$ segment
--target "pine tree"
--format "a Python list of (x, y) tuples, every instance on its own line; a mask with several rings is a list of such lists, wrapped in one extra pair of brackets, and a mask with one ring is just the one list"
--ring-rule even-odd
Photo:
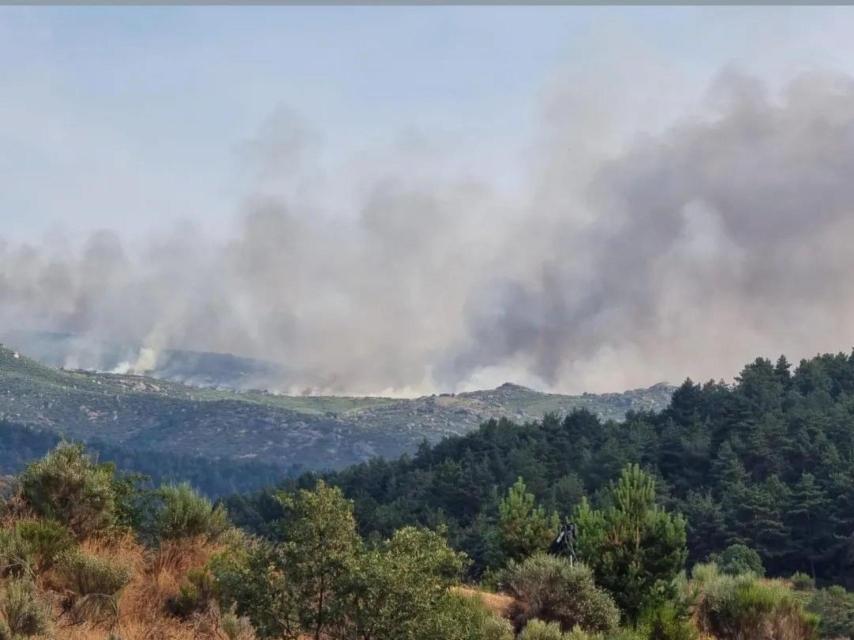
[(659, 508), (655, 502), (655, 480), (636, 465), (628, 465), (618, 480), (610, 486), (606, 500), (611, 506), (604, 510), (593, 510), (585, 499), (575, 512), (574, 519), (578, 527), (578, 545), (581, 559), (594, 570), (599, 584), (608, 589), (630, 620), (636, 621), (644, 610), (673, 595), (675, 578), (683, 566), (687, 555), (685, 520), (679, 515), (673, 515)]
[(693, 563), (704, 561), (711, 554), (724, 548), (726, 541), (726, 530), (724, 514), (721, 505), (715, 501), (709, 492), (701, 493), (694, 491), (690, 491), (684, 503), (683, 510), (687, 523), (687, 530), (690, 553), (689, 561)]
[(499, 505), (499, 519), (498, 523), (501, 549), (508, 559), (517, 560), (523, 559), (538, 551), (545, 551), (559, 528), (559, 520), (556, 513), (547, 514), (542, 507), (536, 505), (534, 495), (528, 492), (524, 480), (520, 476)]
[(810, 574), (815, 578), (816, 574), (816, 562), (823, 560), (832, 544), (832, 532), (828, 516), (829, 502), (826, 493), (812, 474), (804, 473), (793, 488), (787, 516), (791, 533), (792, 554), (807, 563)]

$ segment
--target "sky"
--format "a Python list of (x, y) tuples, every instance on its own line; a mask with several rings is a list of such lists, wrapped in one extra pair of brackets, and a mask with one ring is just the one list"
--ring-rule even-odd
[[(769, 296), (768, 307), (809, 303), (820, 318), (785, 315), (778, 326), (767, 326), (750, 287), (792, 280), (790, 271), (771, 254), (736, 276), (663, 283), (659, 254), (623, 252), (641, 261), (646, 280), (635, 284), (652, 303), (642, 309), (608, 271), (603, 253), (631, 240), (618, 234), (645, 218), (654, 228), (674, 222), (643, 199), (680, 171), (663, 155), (704, 160), (719, 151), (705, 129), (716, 118), (743, 134), (719, 160), (726, 164), (754, 135), (734, 125), (755, 94), (767, 112), (763, 122), (780, 120), (790, 126), (822, 120), (854, 74), (854, 11), (849, 8), (741, 7), (398, 7), (130, 7), (0, 8), (0, 303), (0, 329), (34, 328), (72, 331), (100, 339), (128, 340), (147, 347), (230, 351), (285, 363), (291, 372), (281, 387), (351, 392), (407, 394), (497, 384), (507, 379), (559, 391), (614, 390), (691, 376), (731, 378), (753, 356), (849, 349), (848, 309), (837, 306), (848, 263), (824, 265), (821, 300), (806, 295), (819, 272), (794, 269), (804, 286)], [(733, 220), (760, 220), (760, 203), (778, 216), (773, 184), (728, 205), (718, 194), (717, 167), (681, 178), (697, 188), (675, 206), (692, 250), (749, 249)], [(814, 134), (773, 142), (769, 150), (799, 149), (785, 169), (795, 177), (839, 168), (849, 149), (804, 149)], [(714, 321), (698, 320), (705, 302), (673, 291), (711, 290), (721, 304)], [(614, 202), (629, 192), (641, 200), (630, 218), (617, 215)], [(697, 254), (673, 258), (672, 270), (690, 273)], [(830, 225), (811, 250), (824, 255), (836, 227)], [(628, 164), (637, 159), (668, 174), (648, 176)], [(647, 241), (663, 252), (685, 249), (657, 236)], [(792, 329), (807, 321), (825, 327), (822, 337)], [(788, 239), (764, 239), (791, 255)], [(797, 95), (803, 77), (817, 83)], [(815, 211), (801, 210), (793, 218), (806, 221)], [(693, 156), (688, 145), (713, 145)], [(602, 319), (602, 305), (620, 319)], [(732, 263), (720, 254), (715, 269)], [(728, 216), (726, 206), (748, 207)], [(610, 298), (592, 303), (596, 290)]]

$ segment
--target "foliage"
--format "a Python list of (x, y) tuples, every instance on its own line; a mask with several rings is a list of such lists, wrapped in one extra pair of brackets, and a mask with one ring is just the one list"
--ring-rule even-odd
[(17, 527), (0, 529), (0, 576), (19, 576), (30, 573), (32, 568), (31, 548), (22, 537)]
[(80, 444), (61, 443), (44, 458), (30, 464), (20, 476), (20, 489), (24, 499), (39, 516), (59, 521), (77, 535), (82, 537), (106, 528), (113, 524), (115, 515), (115, 495), (113, 491), (113, 470), (111, 466), (96, 464), (85, 452)]
[(815, 588), (815, 581), (813, 577), (801, 572), (796, 572), (791, 576), (790, 581), (794, 590), (799, 591), (813, 591)]
[(522, 626), (526, 621), (536, 618), (557, 623), (563, 630), (569, 630), (577, 626), (584, 630), (605, 631), (615, 628), (619, 620), (619, 612), (611, 597), (595, 585), (591, 570), (583, 564), (572, 565), (566, 558), (550, 556), (542, 553), (533, 556), (520, 563), (511, 562), (506, 571), (502, 583), (507, 592), (515, 598), (517, 603), (513, 612), (518, 626)]
[(204, 610), (214, 596), (216, 587), (213, 575), (205, 568), (199, 568), (188, 571), (185, 582), (180, 586), (178, 594), (167, 602), (167, 606), (171, 613), (182, 618), (187, 618), (192, 614)]
[(346, 640), (502, 640), (506, 636), (483, 609), (450, 591), (465, 565), (463, 556), (449, 548), (440, 533), (406, 526), (387, 539), (367, 548), (356, 532), (351, 505), (336, 488), (320, 482), (314, 489), (281, 496), (286, 516), (279, 524), (280, 542), (251, 541), (217, 557), (210, 567), (223, 606), (235, 606), (238, 614), (248, 616), (261, 638), (311, 636), (315, 638), (332, 636)]
[(71, 594), (69, 603), (72, 616), (77, 620), (99, 620), (116, 616), (118, 612), (117, 596), (130, 580), (130, 570), (106, 558), (85, 553), (77, 548), (62, 555), (57, 561), (57, 574), (62, 584)]
[[(506, 620), (491, 614), (478, 599), (464, 595), (447, 591), (436, 604), (436, 608), (430, 613), (424, 612), (418, 621), (411, 625), (405, 637), (428, 640), (514, 640), (513, 626)], [(393, 639), (397, 636), (381, 633), (375, 637)]]
[(537, 619), (532, 619), (524, 627), (518, 637), (518, 640), (566, 640), (566, 636), (562, 632), (560, 625), (555, 622), (548, 622)]
[(346, 587), (361, 546), (352, 512), (352, 507), (337, 488), (320, 483), (314, 491), (302, 490), (294, 494), (280, 496), (288, 516), (279, 525), (282, 543), (275, 545), (258, 542), (253, 544), (243, 553), (221, 558), (211, 568), (222, 587), (222, 597), (226, 605), (235, 604), (239, 613), (249, 617), (261, 637), (294, 637), (301, 631), (319, 638), (326, 631), (343, 623)]
[(610, 506), (603, 510), (592, 510), (586, 501), (577, 508), (574, 517), (579, 529), (578, 546), (581, 557), (590, 563), (598, 582), (611, 593), (626, 616), (635, 622), (644, 609), (650, 608), (674, 595), (674, 580), (682, 568), (687, 554), (685, 522), (679, 515), (672, 515), (657, 506), (655, 502), (655, 481), (635, 464), (624, 469), (618, 481), (610, 485), (606, 499)]
[(215, 541), (229, 526), (228, 518), (224, 508), (220, 505), (214, 506), (210, 500), (200, 495), (187, 482), (176, 485), (164, 485), (154, 492), (154, 502), (153, 525), (155, 538), (162, 540), (170, 540), (202, 536)]
[(56, 559), (74, 545), (74, 540), (69, 530), (57, 522), (50, 520), (36, 519), (38, 520), (21, 520), (16, 523), (14, 528), (34, 563), (37, 571), (42, 572), (52, 567)]
[(377, 548), (361, 553), (353, 566), (345, 586), (344, 607), (346, 614), (343, 624), (345, 637), (365, 639), (380, 638), (407, 640), (418, 640), (425, 637), (452, 638), (466, 628), (460, 625), (472, 611), (460, 606), (466, 602), (449, 593), (449, 588), (457, 579), (463, 567), (463, 558), (449, 548), (443, 538), (435, 532), (408, 527), (400, 530)]
[(697, 640), (699, 634), (697, 629), (689, 617), (671, 600), (658, 605), (654, 610), (644, 613), (643, 626), (646, 631), (646, 640)]
[(39, 635), (47, 632), (48, 628), (49, 610), (47, 605), (31, 580), (27, 578), (20, 578), (6, 582), (0, 601), (0, 608), (10, 637)]
[[(211, 497), (257, 490), (308, 469), (342, 468), (380, 455), (390, 459), (415, 450), (424, 438), (436, 443), (450, 433), (462, 434), (476, 429), (482, 421), (503, 416), (518, 416), (533, 421), (549, 411), (564, 413), (581, 407), (609, 418), (621, 419), (628, 409), (661, 408), (667, 403), (671, 389), (665, 385), (617, 394), (570, 396), (540, 393), (513, 385), (481, 392), (407, 399), (319, 396), (287, 396), (271, 393), (194, 387), (155, 378), (52, 369), (0, 346), (0, 407), (0, 416), (15, 417), (15, 425), (0, 422), (0, 473), (17, 473), (29, 459), (41, 456), (55, 445), (60, 435), (84, 442), (99, 453), (101, 460), (115, 462), (118, 468), (150, 475), (156, 483), (188, 481)], [(223, 359), (223, 354), (206, 354), (206, 358)], [(249, 363), (240, 363), (238, 370), (244, 374)], [(234, 371), (235, 359), (224, 367)], [(9, 427), (16, 427), (16, 434), (6, 433)]]
[(724, 574), (729, 575), (739, 575), (745, 573), (752, 573), (757, 576), (761, 577), (765, 575), (765, 570), (760, 556), (756, 551), (742, 544), (735, 544), (729, 546), (719, 554), (712, 554), (709, 559), (712, 562), (717, 565), (719, 571)]
[[(472, 577), (501, 564), (502, 558), (492, 553), (500, 498), (520, 477), (547, 513), (556, 510), (562, 518), (569, 515), (583, 494), (597, 511), (608, 507), (603, 499), (608, 484), (627, 464), (637, 463), (656, 479), (657, 504), (687, 517), (687, 542), (692, 563), (739, 542), (757, 551), (769, 575), (788, 576), (799, 570), (815, 576), (820, 585), (837, 582), (854, 589), (854, 554), (850, 554), (854, 524), (854, 474), (849, 463), (854, 457), (854, 355), (821, 355), (792, 367), (785, 361), (757, 360), (746, 366), (733, 384), (687, 381), (674, 392), (669, 406), (659, 412), (629, 412), (624, 423), (605, 421), (584, 410), (522, 424), (500, 419), (485, 422), (477, 432), (447, 439), (396, 461), (375, 461), (323, 476), (354, 500), (361, 534), (386, 537), (402, 525), (447, 523), (451, 545), (465, 552), (473, 559)], [(264, 534), (267, 523), (279, 517), (269, 509), (269, 495), (229, 500), (230, 512), (241, 522)], [(287, 482), (292, 487), (310, 486), (317, 477), (307, 476)]]
[(779, 638), (790, 640), (808, 640), (815, 638), (819, 618), (805, 611), (802, 604), (783, 583), (759, 579), (750, 573), (733, 576), (719, 573), (713, 564), (694, 570), (694, 578), (702, 592), (697, 617), (701, 631), (712, 634), (721, 640), (740, 640), (745, 637), (754, 640), (775, 640)]
[(546, 551), (559, 527), (559, 520), (556, 511), (549, 515), (542, 507), (536, 505), (534, 495), (528, 492), (524, 481), (520, 476), (516, 482), (508, 491), (506, 497), (499, 503), (499, 512), (498, 529), (501, 549), (508, 559), (519, 560), (527, 557), (539, 551)]
[(101, 557), (85, 553), (76, 549), (62, 555), (57, 562), (57, 571), (67, 588), (81, 596), (96, 594), (113, 595), (122, 589), (128, 582), (130, 578), (129, 570), (123, 566)]
[(274, 545), (266, 541), (252, 540), (243, 545), (231, 547), (225, 552), (213, 558), (209, 568), (215, 578), (220, 601), (227, 607), (234, 607), (237, 613), (248, 618), (261, 638), (296, 638), (299, 630), (298, 603), (293, 596), (293, 590), (285, 578), (280, 567), (281, 557)]
[(835, 586), (824, 589), (816, 590), (807, 603), (807, 609), (819, 617), (819, 630), (821, 638), (849, 638), (854, 637), (854, 594), (848, 592), (840, 586)]

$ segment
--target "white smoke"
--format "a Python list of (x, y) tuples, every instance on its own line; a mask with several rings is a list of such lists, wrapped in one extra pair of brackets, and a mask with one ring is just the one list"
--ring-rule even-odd
[(813, 74), (799, 78), (777, 95), (754, 79), (724, 73), (698, 112), (627, 146), (611, 144), (594, 97), (570, 92), (549, 104), (541, 138), (519, 171), (529, 182), (511, 197), (498, 185), (409, 147), (397, 150), (395, 166), (366, 164), (341, 177), (324, 172), (316, 159), (323, 139), (292, 113), (278, 112), (239, 154), (255, 171), (257, 181), (227, 241), (213, 239), (189, 225), (140, 246), (109, 232), (96, 233), (80, 251), (63, 252), (0, 244), (0, 329), (42, 328), (143, 346), (126, 370), (151, 371), (161, 350), (178, 348), (235, 353), (280, 363), (287, 371), (275, 386), (341, 393), (412, 393), (490, 385), (505, 379), (564, 391), (611, 390), (679, 379), (730, 376), (755, 354), (805, 356), (820, 350), (847, 349), (854, 341), (853, 251), (854, 207), (854, 84), (849, 78)]

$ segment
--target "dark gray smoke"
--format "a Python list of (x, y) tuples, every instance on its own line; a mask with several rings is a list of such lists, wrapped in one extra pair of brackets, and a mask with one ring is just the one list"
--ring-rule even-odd
[(229, 352), (276, 361), (290, 372), (272, 386), (340, 392), (414, 392), (489, 384), (508, 378), (568, 391), (616, 389), (685, 377), (731, 376), (750, 357), (785, 352), (795, 358), (854, 344), (854, 81), (812, 74), (792, 82), (781, 95), (769, 95), (759, 81), (728, 74), (711, 89), (706, 109), (657, 135), (638, 140), (615, 157), (601, 159), (594, 154), (596, 132), (553, 123), (546, 132), (553, 142), (539, 145), (526, 197), (510, 198), (482, 180), (452, 178), (411, 149), (402, 149), (393, 165), (356, 170), (355, 204), (340, 210), (324, 195), (338, 189), (336, 177), (320, 170), (315, 158), (321, 139), (288, 114), (278, 114), (240, 154), (258, 163), (255, 187), (231, 239), (219, 242), (188, 226), (149, 243), (144, 250), (126, 245), (112, 232), (96, 233), (79, 252), (0, 246), (0, 329), (42, 328), (145, 346), (133, 368), (148, 369), (161, 350), (177, 348)]

